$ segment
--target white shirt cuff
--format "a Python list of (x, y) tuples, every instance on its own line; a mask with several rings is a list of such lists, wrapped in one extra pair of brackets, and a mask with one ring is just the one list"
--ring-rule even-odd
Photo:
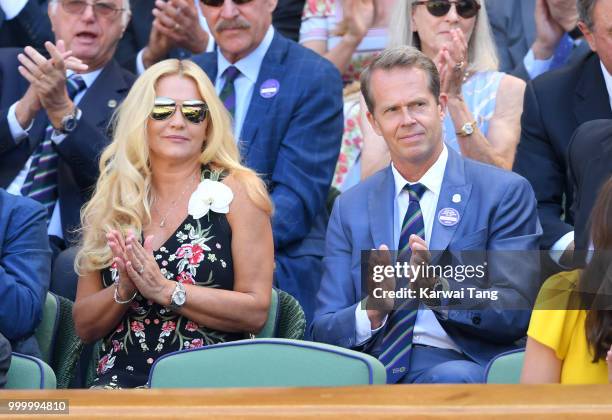
[(0, 7), (4, 12), (6, 20), (10, 20), (16, 17), (20, 13), (27, 3), (28, 0), (0, 0)]
[(528, 52), (524, 57), (523, 62), (527, 72), (532, 80), (533, 79), (549, 70), (551, 64), (554, 56), (552, 56), (548, 59), (544, 60), (540, 60), (536, 59), (532, 49), (530, 48)]
[(139, 51), (139, 52), (136, 57), (136, 71), (138, 75), (141, 75), (147, 69), (145, 69), (142, 56), (143, 56), (144, 48)]
[(561, 265), (559, 262), (564, 252), (572, 241), (574, 241), (574, 231), (570, 231), (563, 236), (554, 243), (549, 252), (550, 257), (558, 264)]
[(17, 101), (8, 109), (7, 119), (9, 127), (10, 132), (16, 144), (20, 143), (22, 140), (28, 136), (28, 132), (31, 128), (33, 124), (34, 119), (26, 129), (22, 128), (16, 117), (16, 109)]
[(356, 346), (362, 345), (370, 339), (374, 333), (378, 332), (386, 323), (388, 316), (385, 317), (380, 327), (374, 330), (371, 329), (371, 322), (367, 314), (366, 310), (362, 308), (364, 302), (360, 302), (356, 307), (355, 311), (356, 331)]

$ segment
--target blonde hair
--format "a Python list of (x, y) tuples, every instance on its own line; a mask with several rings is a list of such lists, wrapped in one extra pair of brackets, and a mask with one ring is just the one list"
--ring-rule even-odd
[(244, 186), (248, 196), (259, 208), (271, 215), (272, 205), (265, 186), (253, 171), (240, 164), (239, 152), (231, 130), (230, 116), (217, 96), (212, 84), (201, 68), (193, 62), (185, 60), (169, 59), (153, 65), (138, 78), (113, 117), (113, 141), (102, 153), (99, 166), (100, 173), (93, 196), (81, 212), (82, 243), (75, 262), (77, 272), (100, 270), (110, 265), (112, 258), (111, 251), (107, 244), (106, 233), (113, 229), (126, 233), (132, 229), (139, 236), (145, 226), (151, 222), (151, 172), (147, 134), (147, 121), (156, 96), (155, 87), (160, 78), (171, 75), (177, 75), (193, 79), (201, 96), (208, 105), (207, 127), (204, 147), (199, 159), (202, 165), (208, 165), (214, 169), (225, 170)]
[[(496, 49), (490, 27), (484, 0), (477, 0), (481, 7), (478, 12), (473, 32), (468, 42), (468, 64), (467, 71), (471, 72), (488, 71), (497, 71), (499, 67), (499, 62)], [(403, 0), (396, 2), (391, 18), (389, 26), (389, 47), (408, 45), (421, 48), (420, 41), (417, 33), (413, 32), (412, 25), (412, 17), (413, 3), (417, 0)]]

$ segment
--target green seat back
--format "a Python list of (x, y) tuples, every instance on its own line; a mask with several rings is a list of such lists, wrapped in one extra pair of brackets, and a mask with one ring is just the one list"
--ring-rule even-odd
[(236, 387), (285, 387), (308, 386), (346, 386), (364, 384), (384, 384), (386, 380), (385, 367), (376, 359), (366, 354), (326, 344), (305, 341), (284, 339), (257, 339), (253, 340), (243, 340), (204, 347), (197, 349), (172, 353), (161, 357), (153, 364), (149, 378), (149, 385), (153, 388), (185, 388), (206, 387), (213, 388)]
[(72, 313), (73, 302), (70, 300), (61, 296), (56, 296), (59, 306), (59, 322), (54, 343), (53, 356), (53, 362), (51, 365), (55, 372), (57, 380), (57, 388), (63, 389), (68, 388), (71, 381), (75, 374), (77, 364), (82, 348), (83, 344), (76, 334)]
[(6, 388), (9, 389), (56, 389), (56, 378), (54, 373), (50, 366), (43, 361), (37, 358), (13, 352), (11, 358), (11, 364), (8, 372)]
[(277, 290), (274, 287), (272, 290), (270, 306), (268, 313), (268, 317), (266, 323), (260, 332), (256, 336), (256, 338), (267, 338), (275, 336), (278, 319), (279, 305), (279, 299)]
[(524, 350), (516, 350), (500, 354), (491, 361), (487, 367), (485, 373), (486, 383), (497, 384), (516, 384), (520, 383), (521, 372), (524, 360)]
[(38, 343), (43, 361), (50, 365), (52, 364), (53, 350), (54, 342), (56, 333), (59, 323), (59, 305), (56, 296), (51, 293), (47, 293), (43, 308), (43, 313), (41, 322), (35, 332), (35, 336)]
[(299, 340), (303, 339), (306, 326), (306, 320), (304, 312), (298, 301), (288, 293), (278, 289), (279, 301), (279, 318), (275, 337)]

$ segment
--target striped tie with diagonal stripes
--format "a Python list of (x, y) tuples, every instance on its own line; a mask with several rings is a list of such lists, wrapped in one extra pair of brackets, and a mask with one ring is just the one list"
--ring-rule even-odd
[[(413, 334), (413, 330), (417, 315), (418, 303), (415, 299), (405, 299), (398, 307), (393, 310), (389, 316), (388, 323), (389, 323), (381, 344), (381, 352), (378, 358), (386, 366), (388, 383), (396, 383), (406, 374), (409, 368)], [(410, 235), (415, 234), (424, 239), (424, 223), (419, 202), (426, 189), (422, 184), (408, 184), (403, 188), (409, 192), (410, 202), (403, 220), (398, 249), (398, 261), (409, 261), (411, 253), (408, 243)]]
[(236, 94), (234, 82), (235, 80), (241, 73), (236, 67), (230, 66), (224, 71), (224, 75), (225, 83), (219, 95), (219, 97), (224, 104), (226, 108), (230, 113), (233, 119), (235, 115), (236, 99)]
[[(42, 203), (47, 208), (49, 220), (52, 214), (58, 194), (57, 189), (57, 171), (58, 155), (54, 147), (51, 137), (53, 130), (52, 125), (48, 125), (45, 131), (45, 136), (42, 142), (38, 146), (33, 154), (30, 167), (24, 183), (21, 189), (22, 195), (30, 197)], [(77, 93), (84, 89), (86, 85), (82, 77), (79, 75), (74, 74), (67, 79), (67, 89), (70, 99), (73, 100)]]

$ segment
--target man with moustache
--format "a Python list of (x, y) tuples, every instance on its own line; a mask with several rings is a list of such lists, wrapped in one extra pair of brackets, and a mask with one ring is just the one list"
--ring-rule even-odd
[(343, 127), (342, 104), (342, 83), (339, 73), (332, 64), (315, 53), (283, 37), (272, 26), (272, 14), (277, 0), (255, 0), (236, 2), (232, 0), (202, 0), (202, 10), (218, 48), (216, 52), (194, 57), (194, 61), (202, 66), (215, 85), (217, 91), (233, 118), (234, 132), (245, 164), (262, 176), (268, 187), (275, 209), (272, 221), (276, 258), (275, 285), (296, 297), (305, 310), (307, 320), (311, 319), (322, 270), (321, 260), (324, 243), (324, 233), (327, 220), (325, 203), (339, 151)]
[[(447, 96), (440, 93), (440, 78), (434, 63), (414, 47), (403, 46), (383, 51), (361, 75), (361, 89), (368, 109), (367, 118), (376, 133), (383, 137), (389, 148), (392, 164), (336, 198), (327, 232), (324, 272), (311, 331), (314, 340), (366, 352), (376, 357), (387, 367), (387, 383), (440, 383), (483, 382), (485, 365), (497, 354), (518, 347), (514, 342), (524, 336), (529, 322), (530, 310), (538, 290), (537, 249), (541, 229), (537, 218), (535, 197), (528, 182), (516, 174), (462, 157), (443, 143), (443, 123)], [(486, 267), (486, 277), (468, 280), (460, 277), (438, 278), (416, 277), (410, 287), (418, 298), (424, 289), (457, 292), (473, 286), (474, 292), (497, 293), (498, 300), (461, 300), (452, 304), (441, 299), (396, 299), (362, 293), (370, 279), (362, 271), (362, 251), (378, 250), (371, 258), (384, 265), (392, 265), (389, 250), (398, 250), (397, 262), (408, 261), (416, 268), (428, 263), (456, 266), (471, 255), (463, 252), (477, 251), (487, 259), (477, 257), (478, 263)], [(395, 291), (397, 278), (391, 275), (385, 290)]]
[[(129, 0), (86, 1), (64, 0), (51, 0), (48, 6), (48, 13), (57, 42), (44, 44), (51, 58), (46, 58), (29, 46), (24, 50), (0, 49), (0, 186), (15, 195), (29, 196), (42, 203), (47, 211), (49, 237), (55, 254), (77, 241), (76, 229), (80, 226), (80, 209), (89, 196), (98, 176), (98, 159), (101, 151), (108, 143), (109, 123), (112, 113), (127, 93), (134, 79), (133, 75), (122, 69), (112, 58), (117, 44), (130, 18)], [(75, 284), (70, 284), (58, 293), (74, 298)]]

